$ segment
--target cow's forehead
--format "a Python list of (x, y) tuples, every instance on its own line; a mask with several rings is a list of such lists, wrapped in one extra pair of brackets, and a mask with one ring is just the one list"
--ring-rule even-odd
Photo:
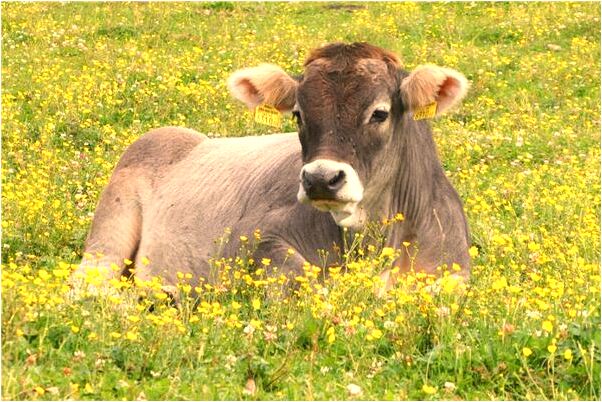
[[(339, 60), (334, 60), (326, 58), (319, 58), (314, 60), (306, 66), (305, 72), (299, 90), (310, 96), (330, 90), (335, 91), (352, 92), (362, 87), (362, 93), (355, 93), (359, 96), (370, 96), (375, 91), (391, 90), (396, 84), (396, 79), (389, 66), (385, 61), (372, 58), (361, 58), (353, 60), (348, 60), (343, 63)], [(369, 93), (365, 92), (368, 89)]]
[(389, 77), (389, 67), (387, 63), (382, 60), (371, 58), (363, 58), (342, 62), (339, 60), (334, 60), (327, 58), (318, 58), (309, 63), (306, 67), (304, 76), (307, 77), (316, 74), (328, 74), (339, 73), (347, 77), (371, 75), (381, 76), (385, 78)]

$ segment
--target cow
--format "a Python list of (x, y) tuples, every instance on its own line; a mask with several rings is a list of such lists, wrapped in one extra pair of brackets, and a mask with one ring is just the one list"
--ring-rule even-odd
[[(405, 218), (400, 224), (389, 226), (385, 245), (398, 248), (405, 242), (413, 243), (418, 251), (412, 261), (406, 254), (394, 262), (401, 272), (414, 269), (434, 274), (441, 265), (459, 267), (458, 275), (467, 278), (470, 272), (468, 228), (461, 201), (441, 167), (429, 122), (415, 119), (416, 114), (426, 106), (436, 104), (436, 116), (453, 108), (466, 94), (469, 84), (464, 75), (452, 69), (426, 64), (407, 73), (394, 53), (366, 43), (333, 43), (313, 50), (306, 59), (301, 77), (292, 77), (274, 64), (264, 64), (235, 71), (227, 82), (232, 95), (252, 109), (260, 105), (269, 105), (284, 113), (290, 111), (298, 124), (298, 133), (290, 133), (230, 138), (210, 138), (187, 128), (167, 127), (151, 130), (133, 143), (122, 156), (100, 198), (85, 247), (86, 254), (75, 274), (83, 275), (91, 267), (97, 267), (107, 279), (127, 271), (124, 260), (135, 261), (136, 277), (145, 280), (158, 275), (168, 284), (177, 284), (177, 271), (208, 279), (211, 274), (211, 259), (217, 256), (234, 256), (240, 248), (240, 238), (261, 229), (261, 240), (253, 254), (256, 261), (267, 257), (285, 273), (298, 274), (305, 262), (313, 265), (336, 264), (343, 248), (343, 229), (359, 231), (369, 222), (402, 213)], [(225, 227), (230, 229), (229, 242), (216, 242), (224, 233)], [(385, 270), (383, 279), (394, 284), (394, 276)], [(327, 250), (327, 262), (321, 250)]]

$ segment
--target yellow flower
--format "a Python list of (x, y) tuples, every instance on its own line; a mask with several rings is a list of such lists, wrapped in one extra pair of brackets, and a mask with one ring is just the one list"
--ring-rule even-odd
[(327, 340), (329, 344), (333, 343), (335, 340), (336, 339), (335, 335), (335, 331), (334, 327), (330, 327), (327, 331), (326, 333), (327, 335)]
[(478, 253), (478, 248), (475, 246), (473, 246), (469, 248), (469, 254), (471, 258), (474, 258), (478, 256), (479, 252)]
[(564, 359), (569, 360), (573, 359), (572, 358), (572, 353), (571, 349), (566, 349), (563, 353), (563, 355)]
[(271, 259), (267, 258), (262, 258), (261, 263), (265, 266), (269, 266), (271, 262)]
[(71, 327), (71, 331), (75, 334), (79, 333), (80, 329), (79, 327), (72, 325)]
[(533, 352), (532, 351), (529, 347), (523, 347), (522, 349), (522, 353), (525, 357), (529, 357)]
[(557, 348), (558, 347), (554, 344), (550, 344), (547, 348), (548, 351), (552, 354), (554, 354), (556, 352)]
[(140, 318), (138, 316), (134, 316), (130, 315), (127, 318), (127, 320), (133, 323), (136, 323), (140, 321)]
[(84, 388), (84, 393), (90, 394), (94, 392), (94, 390), (90, 383), (86, 383), (85, 387)]
[(126, 334), (126, 339), (133, 341), (137, 340), (138, 338), (138, 334), (136, 332), (132, 331), (127, 331)]
[(553, 325), (551, 321), (547, 320), (546, 320), (542, 322), (542, 329), (549, 333), (551, 333), (553, 330)]
[(385, 247), (382, 249), (381, 256), (381, 257), (385, 258), (394, 256), (395, 252), (395, 251), (393, 248), (389, 247)]
[(256, 298), (252, 300), (252, 306), (254, 310), (259, 310), (261, 306), (260, 300)]
[(111, 332), (109, 335), (113, 338), (117, 339), (121, 337), (121, 334), (117, 332)]
[(434, 394), (437, 392), (437, 388), (429, 385), (428, 384), (424, 384), (422, 388), (422, 391), (427, 394), (430, 395)]
[(370, 332), (370, 336), (374, 339), (379, 339), (381, 338), (383, 334), (382, 331), (376, 328)]
[(143, 257), (142, 257), (141, 261), (144, 266), (146, 266), (150, 264), (150, 260), (145, 256)]
[(507, 287), (507, 281), (505, 277), (501, 277), (493, 282), (491, 286), (492, 289), (495, 290), (499, 290), (504, 288)]
[(158, 292), (154, 294), (155, 297), (160, 300), (164, 300), (167, 299), (168, 296), (167, 295), (165, 292)]

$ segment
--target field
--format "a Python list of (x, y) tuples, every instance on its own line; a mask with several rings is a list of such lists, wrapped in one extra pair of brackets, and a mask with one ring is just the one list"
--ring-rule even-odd
[[(565, 399), (600, 400), (600, 5), (595, 3), (134, 3), (2, 3), (2, 398), (7, 399), (507, 399)], [(276, 63), (292, 74), (299, 74), (310, 49), (331, 41), (367, 41), (397, 52), (409, 70), (426, 61), (463, 71), (473, 85), (459, 110), (432, 122), (442, 164), (464, 202), (472, 237), (473, 274), (465, 292), (445, 280), (438, 291), (429, 286), (435, 278), (412, 273), (382, 299), (374, 297), (378, 274), (399, 250), (363, 247), (344, 270), (332, 267), (326, 280), (323, 267), (308, 267), (294, 280), (300, 290), (280, 296), (285, 278), (265, 275), (266, 260), (252, 265), (243, 249), (238, 260), (215, 262), (233, 278), (217, 286), (202, 285), (200, 301), (190, 300), (191, 278), (181, 275), (182, 305), (175, 309), (158, 289), (159, 282), (136, 285), (129, 281), (114, 281), (109, 295), (70, 299), (67, 278), (82, 256), (83, 244), (99, 196), (123, 150), (150, 128), (179, 124), (216, 137), (267, 133), (274, 129), (254, 124), (251, 113), (228, 96), (224, 81), (234, 69), (264, 62)], [(286, 117), (282, 131), (295, 131), (294, 123)], [(247, 242), (250, 250), (261, 233), (250, 233)]]

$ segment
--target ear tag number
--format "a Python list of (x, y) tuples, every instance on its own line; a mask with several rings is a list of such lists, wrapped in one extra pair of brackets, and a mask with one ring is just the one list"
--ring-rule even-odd
[(422, 120), (432, 118), (435, 116), (437, 109), (437, 104), (438, 103), (434, 102), (432, 103), (427, 105), (419, 108), (414, 112), (413, 119), (416, 120)]
[(282, 122), (282, 115), (277, 109), (270, 105), (264, 105), (260, 105), (255, 108), (254, 119), (255, 122), (261, 124), (270, 126), (276, 128), (281, 128)]

